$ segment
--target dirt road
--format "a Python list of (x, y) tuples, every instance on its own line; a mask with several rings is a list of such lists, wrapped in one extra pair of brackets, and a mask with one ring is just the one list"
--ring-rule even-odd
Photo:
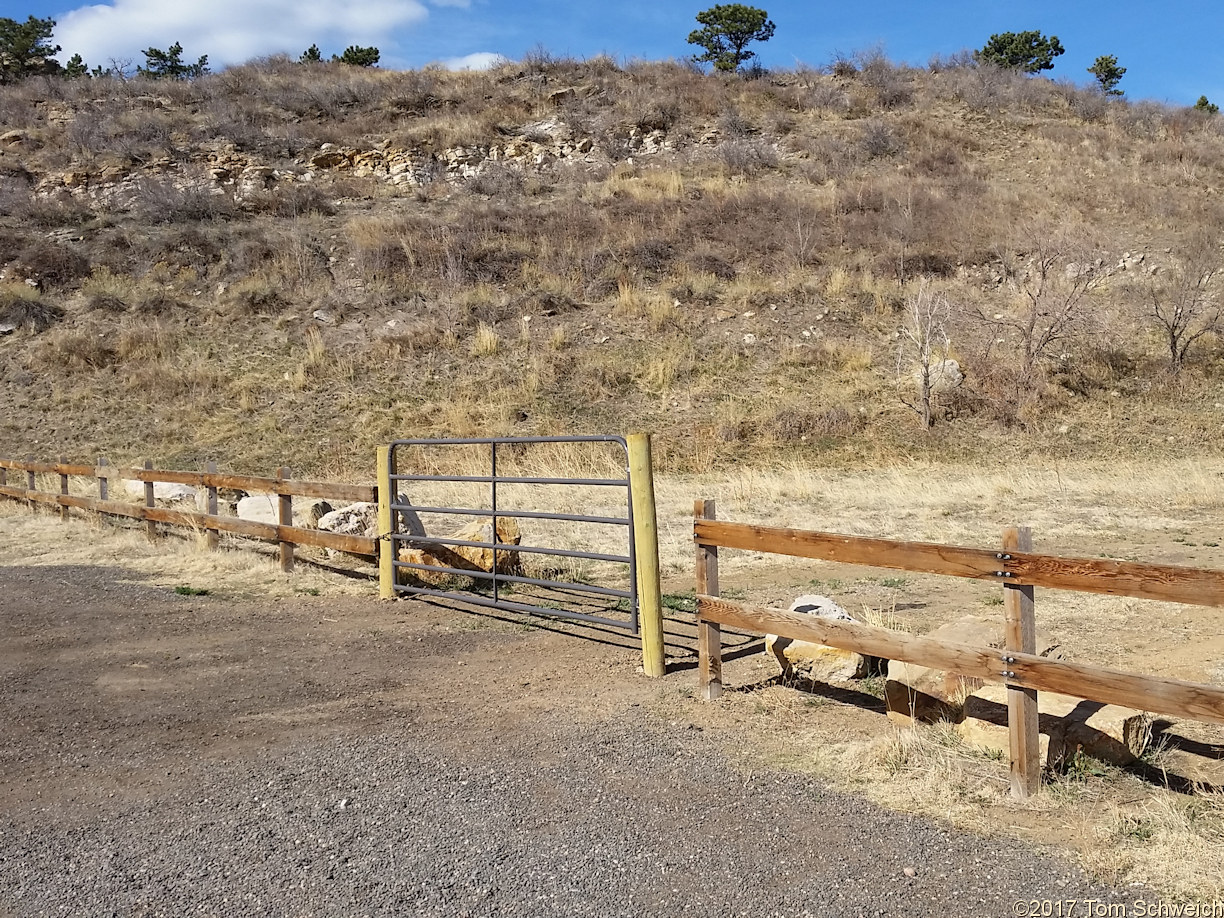
[(748, 764), (732, 750), (746, 738), (704, 727), (700, 703), (686, 698), (691, 671), (654, 681), (641, 677), (632, 641), (588, 631), (587, 639), (423, 604), (317, 598), (241, 601), (215, 596), (181, 596), (115, 567), (2, 567), (0, 571), (0, 725), (0, 916), (37, 915), (524, 915), (1014, 915), (1043, 900), (1134, 902), (1137, 891), (1095, 888), (1069, 863), (1010, 843), (966, 835), (828, 790), (806, 777)]

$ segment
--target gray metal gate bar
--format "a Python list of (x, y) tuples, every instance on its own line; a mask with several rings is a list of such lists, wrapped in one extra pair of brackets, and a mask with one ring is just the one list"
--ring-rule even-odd
[(528, 484), (606, 486), (625, 487), (629, 485), (628, 479), (579, 479), (528, 477), (462, 476), (422, 475), (412, 475), (392, 474), (392, 481), (418, 481), (478, 483)]
[[(499, 517), (584, 522), (629, 526), (632, 521), (627, 518), (591, 516), (527, 511), (509, 511), (499, 509), (496, 514)], [(436, 507), (413, 504), (393, 504), (393, 509), (412, 510), (418, 513), (438, 513), (490, 517), (494, 515), (491, 510), (471, 508)]]
[[(397, 575), (393, 592), (455, 599), (469, 604), (563, 617), (612, 626), (638, 633), (638, 606), (631, 484), (628, 474), (628, 446), (625, 438), (616, 436), (407, 439), (394, 441), (390, 446), (386, 485), (391, 496), (391, 571), (423, 571), (486, 582), (492, 585), (492, 598), (463, 591), (401, 584)], [(499, 445), (609, 443), (618, 445), (625, 455), (625, 478), (573, 478), (525, 475), (499, 475)], [(498, 519), (503, 518), (572, 522), (627, 528), (627, 554), (502, 543), (499, 538)], [(524, 485), (614, 487), (626, 489), (626, 516), (564, 513), (506, 508), (498, 489), (505, 484)], [(509, 552), (580, 559), (628, 565), (628, 589), (499, 572), (499, 561)], [(489, 475), (419, 474), (400, 470), (397, 453), (406, 448), (428, 448), (441, 446), (489, 446)], [(629, 601), (629, 622), (578, 611), (504, 599), (500, 587), (513, 584)], [(489, 507), (450, 507), (411, 504), (400, 499), (399, 482), (489, 484)], [(405, 514), (451, 514), (492, 520), (492, 540), (488, 542), (411, 534), (401, 531), (401, 520)], [(428, 551), (429, 545), (482, 548), (492, 552), (492, 570), (471, 570), (398, 560), (400, 547)]]

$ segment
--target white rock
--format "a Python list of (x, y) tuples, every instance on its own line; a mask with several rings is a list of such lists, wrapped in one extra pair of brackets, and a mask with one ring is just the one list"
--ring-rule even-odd
[(243, 520), (273, 524), (277, 524), (279, 520), (278, 505), (276, 496), (269, 494), (252, 494), (239, 500), (237, 504), (236, 515)]
[[(169, 501), (194, 501), (196, 494), (196, 489), (182, 484), (163, 482), (154, 482), (154, 496), (156, 500)], [(129, 479), (125, 484), (126, 492), (133, 497), (143, 497), (145, 493), (145, 482)]]

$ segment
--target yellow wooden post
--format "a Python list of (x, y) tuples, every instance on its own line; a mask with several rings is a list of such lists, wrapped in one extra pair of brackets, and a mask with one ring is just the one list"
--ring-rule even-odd
[(392, 528), (392, 496), (395, 490), (391, 479), (390, 446), (379, 446), (377, 457), (377, 492), (378, 502), (377, 525), (379, 560), (379, 599), (394, 599), (395, 571), (393, 561), (393, 545), (390, 539)]
[(652, 465), (650, 435), (638, 433), (627, 436), (630, 488), (631, 492), (639, 611), (639, 626), (642, 640), (643, 670), (649, 677), (662, 677), (666, 672), (666, 663), (663, 628), (657, 524)]

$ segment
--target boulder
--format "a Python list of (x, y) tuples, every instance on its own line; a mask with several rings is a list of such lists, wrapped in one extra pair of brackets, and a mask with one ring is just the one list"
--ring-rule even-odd
[[(420, 540), (399, 551), (397, 560), (407, 563), (481, 572), (493, 572), (493, 549), (474, 546), (452, 546)], [(491, 520), (476, 520), (449, 536), (456, 540), (479, 542), (493, 542), (493, 526)], [(497, 523), (497, 543), (517, 546), (521, 541), (521, 530), (514, 518), (498, 518)], [(401, 577), (430, 585), (442, 585), (455, 575), (450, 573), (413, 569), (401, 569)], [(497, 573), (502, 574), (515, 574), (521, 571), (520, 552), (500, 549), (497, 553)]]
[[(877, 662), (875, 658), (817, 643), (802, 641), (770, 634), (766, 638), (766, 653), (773, 655), (780, 667), (783, 676), (790, 679), (799, 674), (814, 681), (838, 681), (869, 676)], [(849, 613), (830, 599), (819, 595), (802, 595), (790, 605), (788, 611), (841, 621), (856, 621)]]
[(277, 524), (279, 520), (277, 501), (275, 495), (258, 493), (241, 498), (237, 503), (236, 514), (242, 520), (271, 524)]
[[(235, 512), (240, 519), (276, 525), (279, 521), (279, 498), (276, 494), (259, 493), (241, 497), (237, 502)], [(327, 515), (332, 512), (332, 507), (328, 502), (319, 499), (297, 498), (292, 501), (293, 525), (302, 528), (323, 528), (320, 524)]]
[[(1038, 692), (1039, 725), (1041, 748), (1047, 767), (1060, 768), (1080, 751), (1098, 760), (1122, 766), (1133, 764), (1149, 746), (1152, 736), (1152, 716), (1145, 712), (1049, 692)], [(968, 743), (1009, 753), (1007, 687), (1002, 685), (991, 685), (980, 688), (967, 698), (964, 705), (964, 720), (957, 725), (957, 731)]]
[[(190, 486), (182, 484), (165, 482), (154, 482), (154, 499), (168, 502), (185, 501), (194, 501), (196, 497), (196, 489)], [(125, 489), (129, 496), (143, 498), (145, 494), (145, 482), (137, 480), (126, 480)]]
[(361, 536), (373, 538), (377, 536), (377, 505), (373, 503), (359, 502), (329, 512), (320, 517), (317, 522), (317, 529), (341, 534)]
[[(930, 723), (945, 720), (957, 723), (963, 719), (965, 702), (968, 696), (983, 685), (981, 680), (894, 660), (888, 664), (885, 698), (888, 718), (905, 727), (915, 722)], [(1004, 646), (1004, 622), (1000, 619), (990, 620), (970, 615), (942, 626), (929, 633), (930, 638), (969, 646), (998, 649)], [(1062, 657), (1058, 643), (1038, 632), (1037, 647), (1039, 655), (1057, 659)]]

